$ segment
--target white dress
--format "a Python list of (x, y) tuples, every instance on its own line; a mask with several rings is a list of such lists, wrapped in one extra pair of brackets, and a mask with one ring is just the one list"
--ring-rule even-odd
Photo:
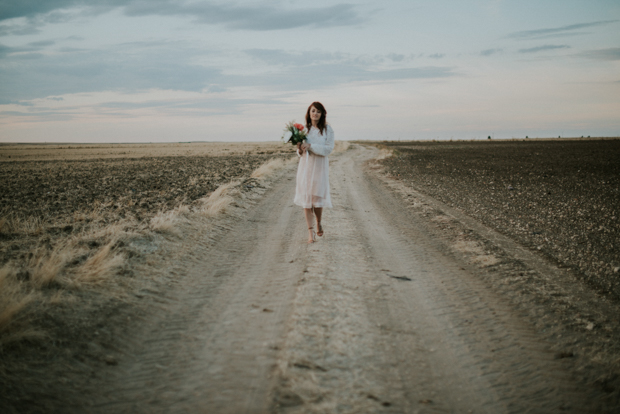
[(322, 135), (318, 128), (312, 127), (307, 136), (307, 142), (312, 145), (305, 154), (301, 156), (298, 167), (294, 203), (304, 208), (308, 208), (317, 207), (321, 208), (326, 207), (331, 208), (332, 206), (330, 197), (328, 156), (332, 151), (334, 147), (334, 131), (328, 124)]

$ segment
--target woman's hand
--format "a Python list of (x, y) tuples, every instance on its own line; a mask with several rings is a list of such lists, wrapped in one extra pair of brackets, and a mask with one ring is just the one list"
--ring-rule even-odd
[(295, 145), (297, 145), (297, 152), (301, 155), (303, 155), (304, 151), (302, 148), (302, 144), (304, 143), (301, 142), (299, 142)]
[(302, 152), (304, 152), (310, 148), (311, 146), (312, 145), (306, 142), (302, 142), (301, 144), (301, 148)]

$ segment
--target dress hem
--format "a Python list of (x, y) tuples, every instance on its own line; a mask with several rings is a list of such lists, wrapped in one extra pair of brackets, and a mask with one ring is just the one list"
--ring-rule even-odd
[(294, 203), (294, 204), (303, 208), (309, 209), (310, 208), (333, 208), (333, 206), (331, 205), (314, 205), (306, 206), (302, 204), (295, 202)]

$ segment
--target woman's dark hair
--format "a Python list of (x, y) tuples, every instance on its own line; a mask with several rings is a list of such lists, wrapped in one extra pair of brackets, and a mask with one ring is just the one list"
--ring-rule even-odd
[(310, 111), (312, 107), (314, 107), (321, 112), (321, 116), (318, 122), (318, 128), (322, 136), (322, 134), (326, 127), (326, 115), (327, 113), (323, 105), (319, 102), (314, 102), (307, 108), (306, 119), (306, 127), (309, 132), (312, 126), (312, 122), (310, 116)]

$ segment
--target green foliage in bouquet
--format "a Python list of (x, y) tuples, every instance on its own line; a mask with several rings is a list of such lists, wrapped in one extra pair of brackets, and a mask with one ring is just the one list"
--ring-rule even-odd
[(286, 143), (290, 143), (296, 145), (302, 141), (306, 140), (307, 134), (303, 125), (292, 121), (287, 123), (282, 138)]

